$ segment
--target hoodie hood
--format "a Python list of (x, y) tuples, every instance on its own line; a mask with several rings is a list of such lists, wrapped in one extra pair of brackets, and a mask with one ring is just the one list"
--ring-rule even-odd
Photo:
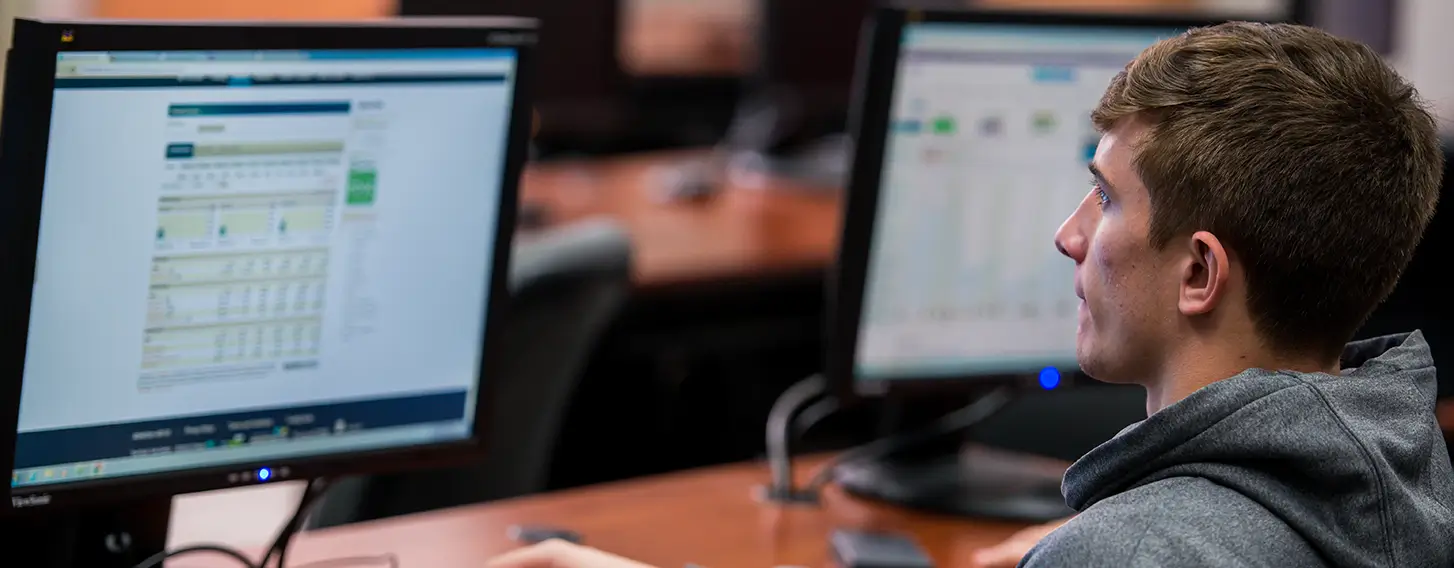
[(1454, 478), (1446, 447), (1433, 413), (1437, 389), (1434, 363), (1421, 332), (1351, 342), (1344, 351), (1341, 375), (1252, 369), (1205, 387), (1127, 429), (1078, 460), (1066, 473), (1063, 488), (1068, 504), (1080, 512), (1104, 499), (1153, 482), (1174, 477), (1199, 477), (1230, 489), (1261, 505), (1303, 537), (1324, 559), (1348, 566), (1452, 566), (1451, 544), (1454, 540)]

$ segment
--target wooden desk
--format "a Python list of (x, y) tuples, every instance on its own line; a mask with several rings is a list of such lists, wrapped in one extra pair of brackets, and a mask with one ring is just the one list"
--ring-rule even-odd
[[(507, 528), (516, 524), (541, 524), (578, 530), (590, 545), (666, 568), (677, 568), (691, 562), (710, 568), (792, 566), (823, 567), (827, 561), (827, 537), (832, 529), (844, 527), (902, 531), (913, 535), (941, 566), (965, 566), (974, 550), (999, 542), (1024, 525), (996, 522), (972, 521), (921, 515), (861, 502), (833, 491), (826, 496), (824, 508), (767, 506), (756, 501), (751, 489), (769, 478), (765, 464), (746, 464), (700, 470), (320, 531), (299, 536), (289, 563), (302, 563), (334, 558), (394, 553), (403, 568), (465, 568), (481, 566), (486, 559), (518, 546), (506, 537)], [(175, 563), (183, 567), (227, 566), (224, 561), (205, 556)]]
[[(292, 557), (295, 564), (346, 556), (396, 554), (404, 567), (454, 568), (480, 566), (484, 560), (514, 547), (504, 532), (513, 524), (544, 524), (581, 531), (589, 544), (668, 568), (676, 568), (690, 561), (709, 567), (823, 566), (826, 561), (826, 536), (834, 527), (865, 528), (907, 532), (915, 536), (941, 566), (965, 565), (973, 551), (1000, 541), (1021, 527), (1012, 523), (969, 521), (914, 513), (859, 501), (830, 489), (822, 509), (762, 505), (752, 498), (752, 487), (769, 479), (762, 464), (745, 464), (682, 473), (307, 533), (299, 538)], [(290, 513), (300, 487), (285, 484), (179, 497), (173, 523), (172, 546), (203, 541), (221, 541), (258, 550)], [(1454, 399), (1441, 402), (1436, 413), (1447, 436), (1454, 436)], [(230, 568), (226, 561), (207, 556), (178, 559), (174, 566)], [(807, 477), (818, 460), (800, 460), (799, 477)]]
[(779, 180), (763, 179), (732, 183), (719, 195), (704, 202), (664, 202), (659, 196), (672, 167), (701, 154), (692, 152), (673, 152), (611, 159), (537, 165), (529, 167), (522, 181), (522, 200), (545, 204), (554, 223), (605, 215), (619, 220), (632, 235), (635, 258), (634, 279), (638, 288), (658, 288), (717, 281), (726, 281), (808, 271), (821, 271), (832, 263), (837, 250), (840, 192), (810, 188)]

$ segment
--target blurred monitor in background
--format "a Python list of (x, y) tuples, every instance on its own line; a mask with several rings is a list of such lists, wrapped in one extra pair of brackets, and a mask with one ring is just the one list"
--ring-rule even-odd
[(603, 100), (619, 94), (620, 82), (620, 68), (616, 61), (614, 47), (617, 42), (619, 24), (615, 0), (398, 0), (398, 14), (404, 16), (519, 16), (537, 18), (542, 22), (536, 78), (531, 86), (533, 99), (543, 104)]
[(757, 55), (753, 34), (759, 23), (758, 0), (619, 0), (621, 32), (617, 50), (621, 66), (628, 75), (647, 77), (716, 77), (741, 75), (750, 68)]
[(1290, 5), (1296, 21), (1318, 27), (1331, 33), (1367, 44), (1384, 56), (1393, 54), (1395, 29), (1394, 22), (1395, 0), (1291, 0)]

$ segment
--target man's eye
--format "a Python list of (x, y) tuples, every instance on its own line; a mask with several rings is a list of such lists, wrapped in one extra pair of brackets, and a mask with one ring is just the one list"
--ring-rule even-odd
[(1100, 185), (1099, 183), (1093, 181), (1091, 183), (1099, 204), (1103, 207), (1109, 204), (1109, 196)]

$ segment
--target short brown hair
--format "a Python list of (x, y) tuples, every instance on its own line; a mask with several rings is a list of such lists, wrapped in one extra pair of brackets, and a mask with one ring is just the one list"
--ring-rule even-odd
[(1248, 308), (1264, 341), (1273, 349), (1333, 357), (1392, 290), (1433, 216), (1443, 172), (1443, 159), (1434, 119), (1414, 90), (1369, 47), (1304, 26), (1237, 22), (1192, 30), (1147, 48), (1114, 79), (1091, 117), (1102, 132), (1129, 116), (1145, 120), (1150, 127), (1136, 149), (1135, 166), (1151, 196), (1150, 241), (1160, 249), (1176, 236), (1204, 229), (1216, 235), (1241, 261), (1246, 270)]

